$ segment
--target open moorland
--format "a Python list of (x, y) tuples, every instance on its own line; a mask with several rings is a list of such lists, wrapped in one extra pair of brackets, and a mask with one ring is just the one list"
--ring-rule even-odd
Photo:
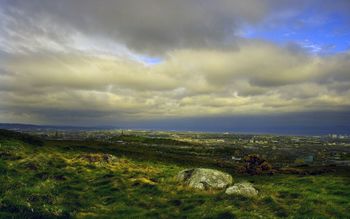
[[(225, 160), (217, 160), (218, 153), (213, 153), (213, 160), (206, 156), (197, 156), (195, 149), (192, 153), (179, 153), (185, 148), (204, 148), (200, 144), (164, 138), (152, 141), (148, 138), (131, 136), (120, 136), (113, 139), (116, 143), (93, 140), (45, 140), (29, 135), (6, 131), (1, 131), (0, 141), (0, 218), (280, 218), (348, 218), (350, 206), (350, 176), (348, 167), (333, 166), (323, 171), (311, 166), (289, 167), (295, 172), (280, 168), (274, 168), (274, 172), (253, 175), (239, 172), (231, 161), (224, 165), (218, 165)], [(207, 167), (223, 171), (233, 176), (233, 182), (251, 182), (258, 192), (258, 196), (250, 197), (242, 195), (227, 195), (224, 190), (200, 190), (189, 187), (179, 182), (176, 177), (181, 170), (196, 167)], [(154, 148), (158, 148), (157, 154)]]

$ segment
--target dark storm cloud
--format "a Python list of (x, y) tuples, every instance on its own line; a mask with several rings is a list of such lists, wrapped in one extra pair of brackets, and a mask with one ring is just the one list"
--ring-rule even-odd
[(98, 1), (92, 0), (67, 0), (55, 1), (33, 0), (29, 1), (23, 0), (15, 0), (11, 1), (1, 1), (9, 15), (16, 16), (16, 24), (19, 28), (23, 28), (28, 32), (43, 32), (53, 35), (49, 38), (64, 38), (64, 32), (51, 34), (30, 23), (33, 19), (38, 17), (42, 20), (50, 20), (61, 26), (61, 31), (68, 31), (72, 27), (89, 34), (106, 36), (120, 42), (126, 43), (130, 48), (151, 53), (177, 48), (228, 47), (234, 46), (234, 35), (240, 23), (256, 23), (267, 17), (270, 13), (282, 10), (296, 10), (303, 5), (303, 1), (269, 0), (247, 0), (243, 1), (235, 0), (220, 0), (216, 1), (200, 0), (178, 0), (174, 1), (154, 0), (102, 0)]
[(158, 129), (162, 130), (197, 131), (225, 132), (242, 133), (274, 134), (289, 135), (323, 135), (331, 133), (348, 134), (350, 129), (350, 124), (346, 121), (350, 121), (350, 108), (344, 109), (340, 111), (320, 111), (291, 113), (286, 113), (267, 115), (232, 116), (212, 117), (187, 118), (167, 119), (147, 121), (127, 126), (131, 128)]
[[(34, 0), (29, 1), (23, 0), (14, 0), (3, 3), (21, 10), (25, 18), (29, 19), (38, 15), (46, 19), (51, 19), (62, 25), (73, 27), (91, 34), (107, 36), (127, 44), (129, 48), (152, 53), (182, 47), (188, 48), (232, 46), (235, 33), (242, 23), (256, 24), (273, 15), (300, 11), (308, 7), (314, 10), (326, 13), (332, 12), (347, 15), (350, 7), (349, 1), (345, 0), (332, 1), (298, 0), (293, 1), (283, 0), (219, 0), (215, 1), (205, 0), (129, 0), (64, 0), (56, 1)], [(283, 22), (283, 17), (278, 16), (275, 20)]]

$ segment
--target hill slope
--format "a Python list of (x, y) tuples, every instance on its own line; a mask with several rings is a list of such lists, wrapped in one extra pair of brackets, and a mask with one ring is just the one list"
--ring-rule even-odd
[(88, 152), (78, 148), (65, 149), (46, 145), (39, 147), (23, 142), (22, 137), (15, 137), (9, 138), (0, 137), (0, 218), (14, 217), (19, 218), (84, 218), (88, 217), (146, 218), (232, 218), (236, 217), (255, 218), (295, 217), (300, 218), (310, 217), (319, 218), (326, 217), (343, 218), (350, 217), (350, 180), (349, 176), (343, 175), (296, 176), (292, 175), (258, 176), (234, 176), (235, 181), (247, 180), (253, 182), (260, 194), (257, 198), (247, 198), (240, 196), (229, 196), (221, 192), (206, 192), (189, 189), (180, 185), (175, 181), (174, 176), (185, 167), (164, 162), (148, 161), (142, 161), (111, 153)]

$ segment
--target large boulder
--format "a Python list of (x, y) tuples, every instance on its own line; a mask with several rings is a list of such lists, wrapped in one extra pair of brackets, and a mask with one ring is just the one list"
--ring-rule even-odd
[(231, 195), (235, 194), (244, 196), (249, 197), (253, 197), (258, 195), (258, 191), (254, 188), (252, 184), (248, 182), (243, 182), (239, 183), (235, 183), (233, 186), (227, 188), (225, 192), (226, 194)]
[(178, 173), (177, 179), (184, 184), (190, 187), (202, 190), (217, 189), (223, 189), (232, 184), (233, 181), (232, 176), (226, 173), (216, 170), (212, 169), (198, 168), (194, 168), (192, 169), (187, 169), (182, 171)]

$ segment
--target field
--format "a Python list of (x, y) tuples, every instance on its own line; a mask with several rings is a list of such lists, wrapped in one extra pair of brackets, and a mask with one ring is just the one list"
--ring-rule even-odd
[[(228, 173), (232, 174), (235, 182), (246, 181), (252, 182), (259, 192), (259, 196), (255, 198), (249, 198), (241, 196), (226, 195), (223, 191), (200, 191), (191, 189), (179, 184), (175, 177), (178, 172), (186, 168), (194, 167), (194, 163), (168, 162), (162, 160), (150, 159), (143, 157), (139, 154), (132, 156), (109, 147), (103, 150), (93, 149), (81, 143), (77, 144), (48, 141), (40, 146), (35, 142), (13, 137), (0, 139), (0, 218), (276, 218), (280, 217), (299, 218), (350, 218), (350, 174), (344, 171), (319, 175), (309, 175), (305, 176), (278, 174), (270, 176), (259, 176), (237, 175), (233, 169), (223, 169)], [(201, 162), (197, 166), (204, 166)]]

